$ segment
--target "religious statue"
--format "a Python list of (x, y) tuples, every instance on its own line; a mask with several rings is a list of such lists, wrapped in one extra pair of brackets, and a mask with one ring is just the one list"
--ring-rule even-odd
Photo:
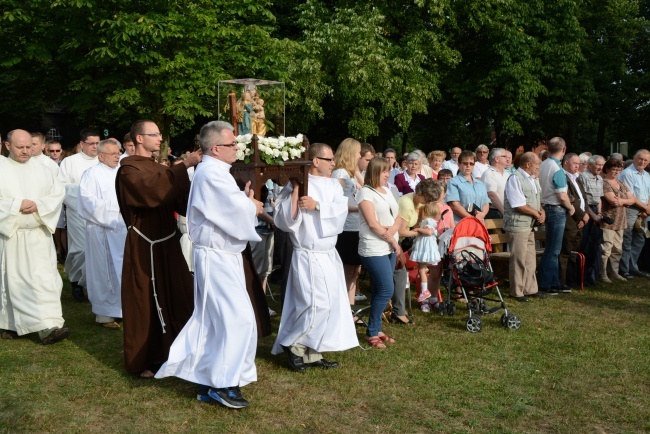
[(243, 135), (251, 133), (251, 119), (253, 115), (254, 106), (253, 105), (252, 97), (249, 91), (244, 91), (241, 99), (237, 103), (237, 114), (238, 134)]
[(264, 100), (256, 93), (255, 94), (252, 107), (253, 109), (252, 129), (252, 133), (255, 134), (259, 137), (263, 137), (266, 135), (267, 131), (265, 120), (264, 104)]

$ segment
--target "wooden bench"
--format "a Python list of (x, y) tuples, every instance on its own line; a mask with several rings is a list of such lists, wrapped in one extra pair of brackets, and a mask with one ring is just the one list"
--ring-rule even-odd
[[(487, 219), (485, 224), (491, 239), (492, 247), (492, 253), (490, 256), (490, 262), (497, 277), (501, 279), (507, 279), (509, 276), (509, 268), (510, 252), (505, 252), (509, 237), (503, 230), (503, 219)], [(538, 265), (544, 249), (543, 247), (546, 237), (546, 233), (538, 228), (536, 228), (534, 235), (537, 247), (536, 251), (537, 261)]]

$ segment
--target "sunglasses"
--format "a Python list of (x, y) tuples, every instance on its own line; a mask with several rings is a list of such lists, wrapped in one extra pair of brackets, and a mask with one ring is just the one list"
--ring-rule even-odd
[(475, 162), (470, 162), (467, 161), (459, 163), (462, 165), (470, 166), (474, 166), (475, 164)]

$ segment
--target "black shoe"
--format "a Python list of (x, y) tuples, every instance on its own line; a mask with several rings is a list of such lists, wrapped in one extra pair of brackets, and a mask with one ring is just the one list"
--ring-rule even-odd
[(57, 342), (61, 341), (69, 337), (70, 333), (70, 328), (61, 328), (53, 331), (46, 337), (41, 340), (43, 345), (53, 344)]
[(622, 274), (622, 278), (623, 277), (629, 281), (633, 280), (634, 278), (635, 277), (628, 273), (626, 274)]
[(337, 368), (340, 364), (337, 362), (330, 362), (324, 359), (320, 359), (320, 360), (311, 363), (307, 363), (306, 366), (311, 368), (312, 367), (321, 367), (327, 369), (333, 368)]
[(557, 296), (558, 294), (558, 293), (557, 289), (551, 288), (545, 289), (547, 288), (539, 288), (539, 292), (542, 293), (546, 294), (548, 296)]
[(641, 277), (646, 278), (650, 278), (650, 274), (646, 273), (642, 271), (636, 270), (631, 270), (629, 274), (633, 276)]
[(250, 403), (244, 399), (242, 395), (239, 387), (228, 387), (226, 388), (221, 388), (217, 389), (211, 388), (208, 392), (209, 397), (213, 399), (222, 405), (229, 408), (238, 409), (249, 407)]
[(520, 297), (513, 297), (515, 301), (520, 302), (529, 302), (529, 300), (526, 296), (522, 296)]
[(546, 299), (548, 298), (547, 294), (546, 294), (542, 292), (537, 292), (537, 293), (529, 295), (528, 297), (536, 298), (541, 299)]
[(292, 352), (290, 347), (281, 346), (283, 350), (287, 356), (289, 365), (291, 369), (297, 372), (303, 372), (307, 369), (307, 365), (304, 362), (302, 357), (296, 355)]
[(413, 321), (411, 320), (407, 321), (403, 321), (395, 312), (391, 312), (391, 318), (395, 323), (403, 325), (413, 325)]
[(570, 293), (572, 292), (572, 288), (568, 285), (563, 285), (557, 290), (561, 293)]
[(72, 283), (72, 295), (75, 300), (79, 302), (83, 302), (86, 301), (86, 296), (84, 295), (84, 291), (82, 286), (81, 286), (76, 283)]

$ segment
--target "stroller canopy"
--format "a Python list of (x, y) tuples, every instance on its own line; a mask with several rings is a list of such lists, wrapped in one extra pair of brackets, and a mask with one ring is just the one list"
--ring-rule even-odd
[[(460, 220), (454, 229), (453, 235), (449, 245), (448, 253), (453, 253), (459, 243), (459, 240), (464, 239), (465, 242), (468, 238), (474, 238), (483, 242), (485, 250), (488, 254), (492, 252), (491, 239), (486, 227), (480, 220), (472, 216), (466, 217)], [(462, 241), (458, 247), (466, 247), (467, 243)]]

